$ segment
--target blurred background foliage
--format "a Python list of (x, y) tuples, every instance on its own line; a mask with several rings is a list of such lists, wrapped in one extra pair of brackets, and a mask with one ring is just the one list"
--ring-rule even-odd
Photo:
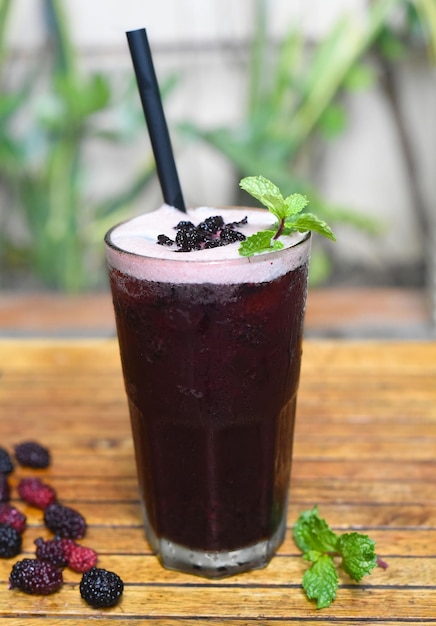
[[(180, 127), (187, 137), (203, 140), (224, 155), (235, 167), (238, 179), (259, 172), (275, 182), (286, 195), (297, 191), (311, 198), (307, 210), (315, 212), (331, 224), (346, 224), (372, 235), (381, 234), (387, 225), (356, 212), (351, 207), (333, 206), (320, 195), (311, 175), (317, 152), (322, 144), (339, 136), (347, 127), (347, 111), (344, 97), (346, 93), (370, 88), (380, 79), (390, 105), (407, 166), (409, 181), (421, 234), (424, 240), (430, 231), (429, 217), (422, 196), (405, 121), (399, 103), (400, 95), (396, 89), (393, 66), (414, 54), (424, 54), (429, 61), (436, 58), (436, 3), (432, 0), (375, 0), (370, 4), (366, 21), (358, 20), (353, 15), (344, 15), (323, 41), (310, 46), (296, 28), (292, 28), (278, 47), (271, 46), (268, 34), (268, 0), (256, 0), (255, 27), (251, 48), (246, 112), (241, 124), (235, 127), (203, 128), (193, 122), (186, 122)], [(311, 262), (311, 284), (321, 284), (328, 276), (331, 269), (328, 250), (332, 244), (316, 239)], [(392, 23), (392, 11), (402, 6), (402, 20)], [(247, 202), (247, 195), (236, 197), (236, 203)]]
[[(11, 0), (0, 0), (0, 182), (7, 196), (8, 210), (1, 228), (0, 239), (2, 264), (14, 278), (18, 269), (34, 275), (39, 286), (75, 292), (100, 286), (102, 279), (101, 241), (107, 227), (126, 217), (127, 208), (154, 177), (154, 164), (151, 154), (125, 187), (118, 195), (93, 202), (88, 193), (92, 175), (87, 167), (85, 157), (86, 144), (93, 141), (107, 142), (109, 149), (116, 150), (118, 145), (132, 141), (143, 129), (143, 120), (136, 109), (136, 88), (132, 79), (121, 89), (114, 89), (108, 76), (101, 73), (82, 74), (78, 69), (66, 17), (60, 0), (44, 0), (43, 6), (48, 45), (44, 55), (34, 60), (17, 88), (7, 89), (5, 35), (12, 5)], [(110, 113), (110, 126), (106, 127), (102, 121), (101, 113)], [(17, 218), (22, 229), (16, 229)]]
[[(43, 0), (47, 44), (44, 55), (39, 55), (18, 82), (8, 80), (8, 61), (5, 43), (12, 0), (0, 0), (0, 186), (9, 208), (1, 217), (0, 248), (3, 276), (31, 275), (37, 286), (71, 292), (97, 288), (105, 283), (101, 239), (107, 227), (129, 215), (129, 208), (155, 178), (154, 165), (151, 153), (116, 196), (93, 200), (90, 190), (92, 172), (86, 158), (86, 146), (91, 142), (104, 142), (110, 150), (116, 150), (146, 132), (133, 79), (114, 87), (109, 74), (93, 72), (85, 74), (79, 70), (68, 23), (61, 0)], [(406, 127), (398, 102), (392, 68), (410, 55), (419, 54), (434, 60), (436, 53), (436, 5), (434, 0), (375, 0), (370, 4), (367, 19), (358, 22), (345, 15), (322, 42), (308, 43), (297, 28), (292, 28), (278, 46), (270, 40), (267, 0), (254, 0), (254, 28), (250, 51), (245, 114), (241, 123), (235, 127), (203, 128), (190, 120), (177, 125), (184, 141), (193, 140), (206, 142), (225, 156), (235, 171), (235, 181), (242, 176), (261, 173), (273, 180), (287, 193), (298, 191), (307, 194), (311, 200), (310, 207), (331, 223), (344, 223), (372, 235), (382, 230), (383, 225), (347, 207), (331, 206), (319, 193), (310, 174), (310, 166), (323, 143), (339, 136), (346, 128), (347, 112), (343, 97), (348, 91), (369, 89), (376, 80), (381, 80), (390, 103), (405, 155), (417, 216), (424, 239), (428, 230), (428, 215), (422, 199)], [(312, 264), (312, 280), (320, 284), (330, 272), (328, 246), (319, 242)], [(170, 78), (161, 85), (164, 99), (177, 82)], [(392, 9), (403, 8), (401, 20), (392, 21)], [(235, 197), (235, 202), (247, 202), (247, 198)]]

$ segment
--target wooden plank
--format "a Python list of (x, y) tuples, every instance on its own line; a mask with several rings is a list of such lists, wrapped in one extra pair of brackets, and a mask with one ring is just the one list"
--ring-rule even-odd
[[(436, 526), (436, 511), (434, 505), (424, 505), (420, 503), (412, 505), (399, 503), (395, 505), (389, 504), (376, 505), (372, 503), (365, 504), (357, 503), (325, 502), (319, 501), (319, 512), (329, 523), (334, 528), (340, 530), (350, 529), (357, 530), (363, 529), (370, 534), (374, 528), (414, 528), (434, 530)], [(75, 500), (67, 500), (63, 498), (64, 503), (81, 511), (87, 520), (89, 524), (98, 526), (113, 525), (118, 527), (125, 526), (142, 526), (142, 519), (139, 501), (134, 500), (130, 502), (120, 501), (87, 502)], [(288, 524), (289, 528), (295, 523), (301, 513), (314, 505), (314, 500), (296, 502), (292, 497), (288, 513)], [(12, 501), (16, 506), (26, 514), (29, 526), (40, 526), (42, 522), (42, 515), (40, 511), (30, 506), (24, 506), (20, 501)]]
[[(291, 585), (297, 588), (301, 583), (302, 577), (308, 566), (301, 556), (288, 556), (280, 555), (274, 558), (267, 568), (256, 570), (213, 582), (162, 568), (156, 557), (149, 553), (135, 554), (104, 553), (99, 556), (99, 565), (119, 573), (126, 584), (145, 585), (192, 585), (208, 587), (212, 584), (216, 586), (237, 587), (242, 585), (265, 586), (270, 585), (280, 586)], [(436, 571), (436, 559), (432, 557), (408, 557), (406, 566), (404, 557), (387, 556), (388, 569), (377, 568), (371, 575), (364, 578), (362, 583), (367, 587), (398, 586), (409, 586), (413, 588), (434, 586)], [(0, 585), (7, 583), (12, 566), (18, 559), (0, 561)], [(64, 579), (73, 582), (80, 581), (81, 575), (66, 568), (64, 572)], [(353, 584), (344, 574), (342, 580), (342, 585)], [(32, 557), (34, 552), (26, 552), (25, 557)], [(409, 577), (413, 571), (413, 580)]]
[[(398, 482), (394, 480), (387, 479), (378, 481), (353, 481), (337, 480), (329, 477), (315, 480), (298, 478), (293, 479), (290, 489), (290, 502), (303, 502), (365, 504), (380, 505), (398, 504), (405, 505), (425, 502), (429, 507), (436, 504), (436, 495), (434, 485), (431, 481)], [(55, 489), (59, 498), (66, 502), (72, 503), (77, 502), (109, 503), (118, 501), (125, 502), (137, 501), (138, 497), (137, 481), (135, 477), (115, 477), (110, 480), (105, 480), (99, 477), (88, 477), (81, 479), (80, 476), (62, 477), (55, 475), (45, 477), (45, 482)], [(13, 499), (17, 506), (24, 506), (16, 496), (15, 489), (19, 478), (10, 479)]]
[[(122, 601), (110, 611), (111, 616), (125, 618), (147, 616), (151, 617), (190, 618), (194, 615), (201, 618), (250, 619), (298, 618), (311, 616), (313, 620), (319, 613), (307, 600), (301, 588), (289, 585), (245, 586), (214, 584), (207, 585), (193, 583), (189, 585), (126, 586)], [(356, 585), (340, 588), (334, 607), (335, 618), (356, 619), (356, 612), (362, 620), (372, 619), (376, 621), (396, 615), (404, 615), (411, 619), (433, 619), (436, 614), (436, 595), (434, 587), (416, 588), (411, 587), (389, 589), (389, 607), (386, 606), (386, 589)], [(64, 585), (60, 592), (54, 596), (26, 597), (14, 590), (10, 591), (0, 587), (0, 615), (16, 615), (25, 610), (31, 610), (33, 614), (71, 616), (98, 615), (99, 611), (93, 611), (85, 606), (81, 600), (76, 583)]]
[[(406, 528), (383, 528), (385, 529), (372, 528), (365, 530), (377, 544), (380, 555), (389, 556), (409, 556), (436, 557), (436, 529)], [(149, 546), (145, 540), (142, 526), (137, 524), (130, 526), (117, 526), (108, 520), (106, 524), (89, 527), (83, 542), (92, 547), (99, 553), (107, 553), (134, 554), (141, 553), (150, 554)], [(23, 542), (23, 550), (29, 553), (34, 553), (34, 540), (40, 536), (46, 539), (50, 538), (50, 534), (43, 525), (42, 514), (40, 514), (39, 524), (27, 528)], [(288, 532), (284, 542), (277, 553), (283, 556), (294, 556), (300, 552), (293, 541), (291, 532)]]
[[(194, 620), (190, 617), (166, 618), (157, 618), (153, 615), (145, 615), (135, 618), (113, 618), (97, 613), (97, 615), (83, 616), (89, 619), (94, 618), (98, 626), (137, 626), (151, 623), (155, 626), (180, 626), (184, 624), (194, 624), (196, 626), (244, 626), (260, 624), (264, 626), (294, 626), (299, 623), (305, 626), (327, 626), (333, 623), (343, 626), (362, 626), (368, 624), (368, 620), (356, 622), (356, 618), (336, 620), (315, 618), (301, 616), (289, 619), (285, 617), (272, 620), (260, 618), (246, 618), (242, 619), (234, 618), (198, 618)], [(26, 617), (26, 626), (65, 626), (65, 617), (55, 618), (43, 614), (39, 617)], [(398, 626), (405, 623), (414, 623), (410, 621), (388, 620), (383, 619), (383, 621), (377, 620), (378, 624), (385, 626)], [(434, 626), (435, 620), (419, 620), (419, 626)], [(68, 624), (83, 624), (83, 621), (70, 618)], [(372, 626), (375, 622), (369, 622)]]
[[(436, 344), (306, 342), (300, 396), (286, 540), (268, 568), (215, 582), (163, 570), (144, 539), (135, 475), (131, 438), (116, 341), (0, 342), (0, 411), (9, 417), (1, 422), (1, 444), (10, 447), (24, 437), (39, 436), (53, 449), (53, 466), (36, 474), (56, 487), (61, 500), (83, 512), (90, 526), (82, 543), (98, 549), (101, 565), (119, 572), (127, 582), (124, 598), (118, 608), (105, 612), (91, 610), (81, 601), (77, 590), (80, 575), (65, 571), (66, 586), (50, 598), (33, 598), (7, 589), (7, 581), (13, 560), (0, 561), (0, 615), (24, 626), (81, 623), (89, 617), (118, 626), (146, 622), (166, 626), (189, 622), (240, 626), (255, 622), (267, 625), (302, 623), (311, 625), (377, 623), (387, 626), (404, 622), (436, 625), (435, 587), (436, 549), (436, 496), (433, 489), (436, 464)], [(293, 542), (291, 528), (300, 513), (318, 502), (321, 514), (340, 532), (359, 528), (376, 540), (377, 550), (389, 564), (388, 570), (378, 569), (358, 586), (343, 577), (337, 600), (328, 611), (317, 612), (301, 592), (301, 577), (307, 566)], [(41, 512), (17, 500), (15, 488), (19, 478), (35, 472), (18, 467), (12, 478), (14, 503), (27, 513), (29, 526), (24, 535), (24, 556), (33, 555), (35, 538), (52, 536), (44, 527)]]

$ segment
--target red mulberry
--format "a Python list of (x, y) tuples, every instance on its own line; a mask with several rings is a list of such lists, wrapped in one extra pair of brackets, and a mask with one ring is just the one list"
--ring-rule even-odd
[(24, 514), (20, 511), (8, 503), (2, 502), (4, 503), (0, 503), (0, 524), (4, 524), (13, 528), (18, 532), (21, 533), (25, 530), (26, 526), (26, 518)]
[(31, 505), (44, 510), (51, 504), (56, 501), (56, 493), (53, 488), (37, 478), (23, 478), (18, 485), (18, 492), (21, 498)]
[(75, 544), (69, 552), (68, 559), (68, 566), (73, 570), (77, 572), (85, 572), (96, 566), (97, 561), (98, 557), (97, 553), (91, 548)]

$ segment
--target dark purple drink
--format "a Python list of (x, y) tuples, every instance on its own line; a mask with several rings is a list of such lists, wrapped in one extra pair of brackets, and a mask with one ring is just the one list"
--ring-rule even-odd
[[(277, 256), (292, 257), (272, 280), (232, 282), (233, 264), (225, 261), (221, 270), (227, 282), (173, 282), (153, 280), (126, 269), (131, 253), (120, 252), (113, 245), (108, 248), (109, 269), (126, 390), (128, 395), (141, 495), (145, 513), (147, 536), (165, 566), (210, 576), (222, 576), (266, 564), (284, 537), (296, 398), (299, 377), (304, 310), (306, 296), (309, 241), (307, 237), (292, 248), (258, 257), (254, 274), (262, 276), (262, 264), (274, 262)], [(190, 271), (197, 280), (203, 276), (204, 262), (190, 263)], [(182, 259), (159, 262), (175, 264), (188, 262)]]

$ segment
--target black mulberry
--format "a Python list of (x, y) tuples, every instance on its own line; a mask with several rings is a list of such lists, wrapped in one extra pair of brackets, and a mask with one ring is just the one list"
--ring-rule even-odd
[(11, 572), (9, 580), (9, 588), (12, 589), (16, 588), (26, 593), (30, 594), (47, 595), (55, 592), (62, 586), (63, 582), (62, 572), (50, 563), (33, 559), (25, 558), (14, 565)]
[(12, 472), (14, 468), (14, 466), (11, 458), (8, 451), (0, 446), (0, 473), (4, 474), (8, 474)]
[(22, 545), (22, 538), (20, 533), (14, 528), (10, 526), (4, 524), (0, 524), (0, 558), (10, 558), (15, 556), (20, 553)]
[(68, 562), (68, 558), (66, 554), (65, 545), (66, 541), (73, 543), (73, 541), (69, 539), (62, 539), (59, 537), (54, 538), (54, 539), (46, 541), (42, 538), (37, 538), (34, 542), (36, 546), (36, 556), (39, 561), (47, 561), (57, 568), (63, 568), (67, 566)]
[(80, 539), (85, 535), (86, 529), (86, 522), (83, 516), (76, 510), (58, 503), (53, 503), (46, 508), (44, 512), (44, 521), (47, 527), (56, 535), (63, 538)]
[(10, 486), (8, 480), (8, 476), (5, 474), (1, 474), (0, 472), (0, 502), (8, 502), (10, 499)]
[(48, 449), (36, 442), (32, 441), (24, 442), (15, 446), (15, 456), (19, 464), (26, 467), (39, 468), (45, 468), (49, 466), (50, 462), (50, 454)]
[(80, 593), (82, 598), (92, 607), (97, 608), (111, 607), (117, 604), (123, 592), (124, 584), (120, 577), (114, 573), (101, 568), (94, 567), (88, 571), (84, 573), (80, 584)]

